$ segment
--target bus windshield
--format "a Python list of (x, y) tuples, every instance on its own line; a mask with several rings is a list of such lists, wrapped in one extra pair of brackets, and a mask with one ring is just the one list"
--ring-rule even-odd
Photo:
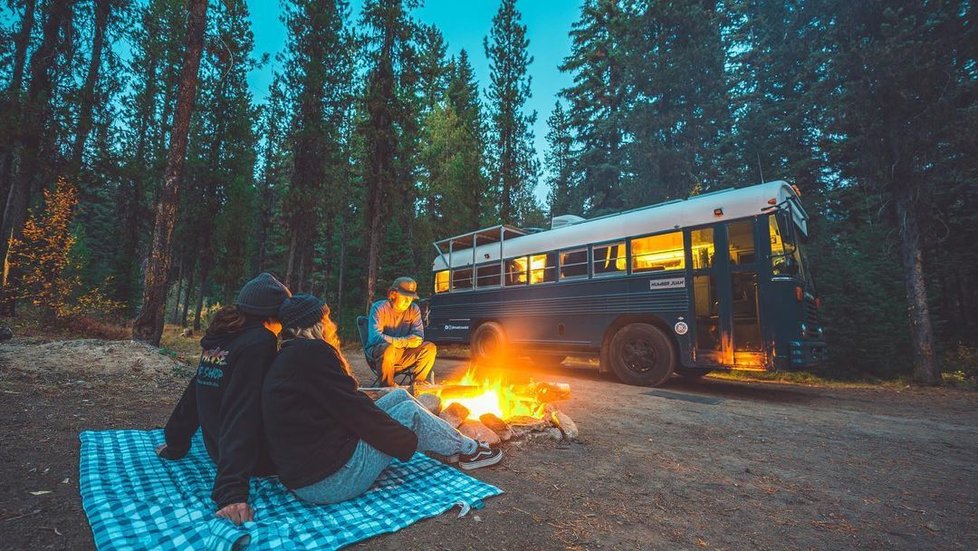
[(799, 240), (789, 213), (785, 211), (780, 211), (769, 216), (771, 243), (771, 252), (772, 272), (775, 277), (800, 277), (810, 284), (804, 260), (801, 252)]

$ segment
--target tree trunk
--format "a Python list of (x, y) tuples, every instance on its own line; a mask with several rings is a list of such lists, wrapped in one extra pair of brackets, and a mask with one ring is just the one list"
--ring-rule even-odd
[(145, 275), (142, 308), (133, 325), (133, 339), (158, 346), (163, 330), (163, 314), (177, 206), (191, 117), (194, 107), (208, 0), (190, 0), (190, 11), (186, 43), (187, 47), (181, 72), (177, 102), (166, 167), (162, 192), (157, 210), (152, 244)]
[(915, 203), (910, 190), (902, 189), (895, 194), (897, 219), (900, 238), (901, 258), (903, 264), (913, 351), (913, 379), (917, 382), (930, 385), (940, 384), (941, 376), (939, 368), (934, 359), (934, 345), (932, 325), (927, 300), (927, 292), (923, 267), (923, 254), (920, 243), (921, 239)]
[(175, 294), (174, 306), (169, 323), (179, 323), (179, 318), (181, 302), (180, 300), (183, 289), (184, 278), (183, 277), (183, 263), (181, 263), (178, 273), (177, 280), (177, 288)]
[(194, 332), (199, 332), (201, 328), (201, 317), (203, 306), (205, 291), (209, 285), (210, 269), (209, 263), (205, 262), (201, 269), (201, 281), (200, 290), (196, 304), (193, 325)]
[(111, 9), (111, 0), (96, 0), (95, 7), (95, 23), (91, 57), (84, 85), (80, 92), (79, 120), (72, 151), (70, 162), (70, 173), (75, 174), (80, 170), (85, 144), (92, 127), (92, 114), (95, 101), (95, 89), (98, 82), (105, 39), (105, 35)]

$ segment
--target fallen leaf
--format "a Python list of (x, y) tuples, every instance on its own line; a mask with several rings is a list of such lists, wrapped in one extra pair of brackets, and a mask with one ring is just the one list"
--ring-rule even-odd
[(30, 494), (36, 496), (47, 494), (53, 492), (46, 490), (42, 490), (44, 491), (31, 491)]

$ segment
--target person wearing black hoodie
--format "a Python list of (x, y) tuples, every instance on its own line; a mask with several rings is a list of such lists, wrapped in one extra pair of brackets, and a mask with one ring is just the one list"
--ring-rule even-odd
[(276, 474), (263, 434), (261, 391), (264, 378), (277, 351), (277, 334), (282, 327), (277, 319), (279, 306), (292, 293), (271, 274), (263, 273), (244, 285), (234, 304), (218, 311), (201, 341), (202, 350), (196, 373), (188, 385), (165, 426), (165, 443), (156, 449), (161, 458), (176, 460), (183, 458), (190, 449), (192, 436), (200, 427), (208, 454), (218, 467), (211, 496), (217, 507), (216, 515), (238, 524), (252, 520), (254, 513), (248, 502), (250, 477)]
[(298, 294), (283, 302), (279, 316), (283, 324), (282, 347), (266, 376), (262, 396), (265, 430), (271, 456), (277, 468), (281, 482), (303, 500), (321, 504), (335, 503), (356, 497), (365, 492), (394, 458), (407, 462), (416, 451), (431, 451), (447, 456), (459, 455), (459, 466), (466, 470), (499, 463), (502, 451), (468, 438), (426, 409), (403, 389), (396, 389), (375, 402), (358, 390), (358, 384), (341, 352), (335, 324), (329, 319), (329, 309), (323, 301), (311, 295)]

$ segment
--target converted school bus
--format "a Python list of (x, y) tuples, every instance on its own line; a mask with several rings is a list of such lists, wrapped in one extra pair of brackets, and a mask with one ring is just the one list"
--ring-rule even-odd
[(814, 287), (801, 250), (808, 233), (807, 218), (796, 189), (781, 180), (741, 188), (718, 191), (590, 219), (573, 216), (556, 217), (547, 231), (528, 231), (500, 225), (437, 241), (433, 266), (435, 286), (428, 310), (426, 337), (439, 344), (469, 344), (476, 360), (515, 350), (540, 362), (559, 363), (568, 355), (600, 358), (600, 370), (613, 372), (627, 384), (660, 385), (674, 373), (695, 378), (715, 370), (766, 370), (804, 368), (818, 364), (825, 350)]

